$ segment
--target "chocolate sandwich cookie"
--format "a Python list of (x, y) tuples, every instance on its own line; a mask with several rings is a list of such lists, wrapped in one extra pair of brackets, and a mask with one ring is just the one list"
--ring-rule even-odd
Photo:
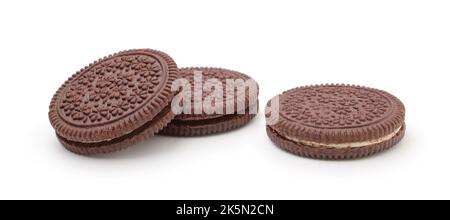
[(170, 108), (171, 101), (175, 94), (171, 89), (172, 84), (178, 77), (178, 69), (173, 59), (166, 54), (155, 50), (145, 49), (141, 50), (133, 50), (121, 52), (102, 59), (86, 67), (68, 79), (58, 90), (51, 101), (49, 115), (50, 121), (56, 132), (57, 137), (64, 147), (75, 153), (85, 155), (114, 152), (125, 148), (142, 141), (158, 132), (175, 117)]
[[(191, 94), (184, 98), (192, 97), (190, 100), (190, 110), (187, 114), (186, 111), (180, 112), (170, 124), (162, 130), (161, 134), (172, 136), (198, 136), (214, 134), (229, 131), (243, 126), (250, 122), (255, 116), (258, 110), (258, 85), (252, 78), (244, 74), (234, 71), (217, 68), (184, 68), (179, 70), (180, 77), (186, 80), (190, 87), (185, 89), (178, 95), (186, 94), (186, 90)], [(211, 91), (203, 91), (209, 82), (214, 82), (222, 84), (222, 90), (221, 94), (223, 111), (220, 113), (208, 111), (202, 109), (202, 103), (211, 95)], [(196, 80), (195, 73), (200, 74), (202, 78)], [(196, 100), (195, 95), (199, 96), (200, 100)], [(200, 96), (197, 92), (202, 92)], [(195, 109), (200, 106), (200, 110)], [(200, 81), (201, 85), (195, 85), (199, 83)], [(221, 89), (216, 87), (214, 89)]]
[(267, 124), (267, 133), (271, 140), (278, 146), (287, 151), (301, 156), (320, 159), (349, 159), (365, 157), (385, 150), (395, 146), (405, 135), (405, 107), (399, 99), (388, 93), (380, 90), (357, 86), (339, 85), (321, 85), (297, 88), (286, 92), (279, 96), (279, 111), (274, 108), (275, 102), (267, 105), (267, 117), (273, 118), (273, 114), (279, 114), (279, 119)]

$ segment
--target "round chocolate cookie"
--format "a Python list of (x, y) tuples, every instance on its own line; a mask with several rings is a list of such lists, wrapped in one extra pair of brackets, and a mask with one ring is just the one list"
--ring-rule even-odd
[[(199, 136), (220, 133), (235, 129), (243, 126), (250, 122), (256, 115), (258, 110), (258, 85), (253, 79), (246, 75), (235, 71), (217, 68), (184, 68), (179, 70), (180, 77), (186, 80), (189, 85), (190, 95), (187, 97), (193, 97), (189, 100), (191, 109), (189, 113), (183, 112), (178, 114), (172, 122), (168, 126), (164, 128), (160, 134), (172, 136)], [(211, 80), (221, 84), (223, 92), (221, 93), (223, 110), (221, 113), (206, 113), (205, 109), (196, 110), (196, 102), (200, 103), (200, 107), (205, 106), (201, 104), (207, 97), (211, 95), (211, 91), (203, 91), (207, 84)], [(202, 78), (196, 79), (203, 84), (196, 87), (195, 73), (201, 73)], [(202, 99), (196, 101), (195, 96), (199, 92), (203, 93), (198, 96)], [(235, 82), (234, 86), (227, 85), (227, 81)], [(183, 95), (187, 91), (183, 91), (178, 95)], [(244, 85), (242, 82), (249, 83)]]
[(178, 77), (178, 69), (174, 61), (167, 54), (154, 50), (145, 49), (141, 50), (133, 50), (121, 52), (102, 59), (84, 68), (67, 80), (56, 93), (51, 102), (49, 114), (50, 121), (56, 132), (58, 138), (63, 145), (72, 152), (85, 155), (114, 152), (125, 148), (142, 141), (158, 132), (175, 117), (170, 108), (171, 101), (175, 94), (171, 89), (171, 85)]
[(274, 104), (268, 103), (266, 117), (273, 117), (273, 113), (280, 115), (274, 123), (268, 123), (267, 132), (271, 140), (278, 146), (287, 151), (301, 156), (320, 159), (349, 159), (365, 157), (391, 148), (401, 140), (405, 133), (405, 107), (399, 99), (388, 93), (380, 90), (357, 86), (339, 85), (322, 85), (318, 86), (301, 87), (288, 91), (279, 96), (279, 109), (274, 108)]

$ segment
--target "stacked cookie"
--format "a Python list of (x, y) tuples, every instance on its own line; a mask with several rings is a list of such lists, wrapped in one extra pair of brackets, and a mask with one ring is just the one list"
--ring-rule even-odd
[[(243, 87), (249, 82), (258, 85), (248, 76), (231, 70), (208, 68), (199, 68), (179, 69), (173, 59), (168, 55), (159, 51), (145, 49), (125, 51), (104, 58), (86, 67), (68, 79), (59, 89), (54, 96), (51, 102), (49, 115), (50, 121), (56, 132), (57, 137), (64, 147), (75, 153), (85, 155), (115, 152), (143, 141), (153, 136), (163, 130), (162, 134), (176, 136), (190, 136), (207, 135), (232, 130), (245, 125), (256, 115), (258, 111), (250, 112), (250, 108), (257, 105), (257, 92), (252, 95), (250, 89), (244, 88), (243, 94), (237, 94), (238, 89), (227, 90), (226, 81), (237, 83), (244, 82)], [(244, 101), (243, 109), (233, 107), (231, 112), (229, 105), (238, 106)], [(250, 102), (251, 97), (256, 95), (256, 101)], [(202, 78), (196, 79), (195, 73)], [(197, 101), (195, 95), (201, 97)], [(175, 114), (179, 109), (183, 110)], [(209, 103), (204, 102), (205, 98)], [(186, 102), (186, 106), (181, 105)]]

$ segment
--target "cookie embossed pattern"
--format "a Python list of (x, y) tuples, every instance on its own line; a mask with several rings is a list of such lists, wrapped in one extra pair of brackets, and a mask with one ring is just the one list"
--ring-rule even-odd
[(359, 86), (337, 85), (322, 85), (297, 88), (283, 93), (279, 98), (280, 105), (278, 113), (279, 117), (278, 123), (267, 125), (267, 133), (274, 143), (286, 151), (302, 156), (323, 159), (348, 159), (364, 157), (383, 151), (393, 146), (401, 140), (405, 132), (405, 109), (403, 104), (399, 99), (384, 91)]
[[(183, 97), (183, 102), (188, 102), (183, 112), (177, 115), (173, 121), (168, 126), (162, 130), (161, 134), (172, 136), (200, 136), (221, 133), (237, 129), (246, 125), (254, 118), (258, 112), (258, 97), (259, 87), (257, 83), (249, 76), (239, 72), (220, 68), (208, 68), (198, 67), (196, 68), (183, 68), (179, 70), (180, 77), (187, 80), (188, 86), (181, 91), (178, 95)], [(215, 94), (214, 107), (212, 104), (208, 109), (208, 101), (213, 92), (205, 88), (211, 87), (212, 84), (214, 89)], [(196, 73), (201, 77), (197, 79)], [(216, 83), (209, 84), (211, 80)], [(198, 83), (205, 86), (196, 85)]]
[(96, 67), (92, 68), (73, 82), (63, 95), (60, 103), (59, 114), (66, 121), (79, 126), (92, 126), (99, 125), (108, 121), (115, 121), (127, 116), (135, 110), (141, 108), (143, 103), (146, 103), (160, 88), (160, 82), (166, 79), (162, 79), (162, 65), (154, 59), (146, 56), (135, 56), (129, 55), (119, 57), (105, 61)]
[(55, 128), (57, 136), (61, 143), (69, 150), (76, 153), (85, 155), (103, 153), (108, 153), (120, 150), (142, 141), (158, 132), (175, 117), (170, 108), (170, 102), (175, 94), (171, 89), (172, 82), (178, 78), (178, 70), (174, 61), (166, 54), (159, 51), (146, 49), (142, 50), (133, 50), (121, 52), (102, 59), (81, 70), (64, 83), (54, 96), (51, 102), (49, 116), (51, 124)]

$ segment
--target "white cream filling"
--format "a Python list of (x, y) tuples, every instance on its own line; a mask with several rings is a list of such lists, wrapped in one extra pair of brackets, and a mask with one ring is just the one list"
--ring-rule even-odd
[(367, 141), (359, 142), (340, 143), (338, 144), (323, 143), (311, 141), (301, 140), (293, 137), (285, 136), (285, 138), (291, 141), (293, 141), (300, 144), (313, 147), (320, 147), (333, 148), (340, 149), (353, 148), (357, 148), (364, 147), (381, 143), (389, 140), (393, 138), (400, 132), (403, 127), (402, 125), (401, 127), (397, 129), (392, 133), (383, 137), (376, 139)]

